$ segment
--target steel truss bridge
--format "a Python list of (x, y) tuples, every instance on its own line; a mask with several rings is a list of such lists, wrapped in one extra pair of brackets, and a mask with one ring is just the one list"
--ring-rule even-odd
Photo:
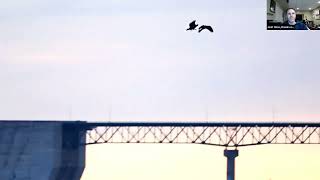
[(90, 130), (87, 131), (87, 141), (85, 145), (105, 143), (187, 143), (202, 144), (229, 147), (236, 147), (266, 144), (320, 144), (320, 123), (246, 123), (228, 122), (224, 123), (210, 122), (117, 122), (91, 123), (87, 123)]
[(237, 147), (268, 144), (320, 144), (320, 123), (284, 122), (256, 122), (258, 123), (250, 122), (88, 122), (84, 124), (87, 131), (85, 145), (108, 143), (163, 143), (186, 144), (199, 144), (219, 146), (225, 147), (224, 154), (227, 158), (227, 180), (234, 180), (235, 176), (235, 159), (238, 155)]

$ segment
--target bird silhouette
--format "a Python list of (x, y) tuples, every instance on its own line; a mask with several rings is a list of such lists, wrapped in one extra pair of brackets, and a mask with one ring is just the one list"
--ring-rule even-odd
[(189, 25), (189, 27), (190, 28), (186, 29), (186, 31), (191, 30), (195, 30), (198, 25), (197, 23), (196, 25), (196, 20), (192, 21)]
[(203, 30), (206, 29), (210, 31), (211, 32), (213, 32), (213, 30), (211, 26), (205, 25), (201, 25), (203, 26), (200, 26), (198, 31), (199, 33)]

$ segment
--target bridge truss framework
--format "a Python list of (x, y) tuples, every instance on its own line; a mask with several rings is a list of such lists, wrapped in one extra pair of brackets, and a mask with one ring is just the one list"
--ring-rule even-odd
[(222, 146), (226, 148), (224, 151), (224, 155), (227, 159), (227, 180), (235, 180), (235, 159), (238, 155), (237, 147), (268, 144), (320, 144), (320, 123), (300, 123), (296, 122), (289, 123), (281, 122), (275, 123), (227, 122), (223, 123), (217, 122), (107, 122), (103, 123), (86, 123), (87, 132), (86, 145), (106, 143), (152, 143), (199, 144)]
[(87, 141), (85, 145), (105, 143), (187, 143), (202, 144), (229, 147), (236, 147), (256, 145), (267, 144), (320, 144), (320, 123), (235, 123), (189, 122), (108, 122), (104, 123), (88, 123), (90, 127), (87, 133)]

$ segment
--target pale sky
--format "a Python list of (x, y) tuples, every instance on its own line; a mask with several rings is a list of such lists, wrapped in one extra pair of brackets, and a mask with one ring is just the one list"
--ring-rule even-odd
[[(288, 32), (266, 31), (265, 1), (225, 1), (203, 0), (198, 1), (144, 0), (107, 0), (76, 1), (66, 0), (46, 0), (10, 1), (0, 0), (0, 100), (0, 119), (62, 120), (66, 119), (96, 121), (114, 120), (129, 121), (133, 120), (152, 121), (175, 121), (180, 120), (207, 121), (263, 121), (267, 120), (286, 121), (319, 121), (320, 117), (320, 66), (318, 49), (320, 37), (317, 31), (294, 31)], [(225, 179), (225, 160), (223, 156), (223, 149), (208, 146), (152, 145), (109, 145), (88, 146), (87, 167), (82, 180), (115, 179), (119, 180), (134, 179), (197, 179)], [(241, 149), (238, 161), (238, 180), (262, 179), (319, 180), (320, 176), (313, 168), (320, 165), (319, 146), (261, 146)], [(185, 29), (192, 20), (212, 26), (215, 32), (186, 32)], [(248, 173), (253, 171), (258, 174), (254, 177)], [(309, 170), (308, 179), (304, 176)], [(281, 166), (283, 170), (273, 169)], [(288, 172), (297, 173), (291, 176)]]

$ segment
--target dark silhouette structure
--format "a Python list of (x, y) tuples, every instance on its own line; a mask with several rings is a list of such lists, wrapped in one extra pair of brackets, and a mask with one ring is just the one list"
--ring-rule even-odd
[(85, 168), (85, 154), (87, 145), (106, 143), (132, 143), (193, 144), (202, 144), (225, 147), (224, 155), (227, 159), (227, 180), (235, 180), (235, 160), (239, 153), (238, 147), (268, 144), (320, 144), (320, 122), (309, 123), (301, 122), (189, 122), (98, 122), (74, 121), (0, 121), (0, 150), (1, 154), (0, 159), (0, 180), (19, 179), (42, 180), (79, 180)]
[(189, 25), (189, 27), (190, 28), (186, 29), (186, 31), (191, 30), (196, 30), (196, 28), (198, 25), (197, 23), (196, 25), (196, 20), (192, 21)]
[(198, 31), (199, 33), (203, 30), (206, 29), (210, 31), (211, 32), (213, 32), (213, 30), (211, 26), (205, 25), (201, 25), (203, 26), (200, 26)]

